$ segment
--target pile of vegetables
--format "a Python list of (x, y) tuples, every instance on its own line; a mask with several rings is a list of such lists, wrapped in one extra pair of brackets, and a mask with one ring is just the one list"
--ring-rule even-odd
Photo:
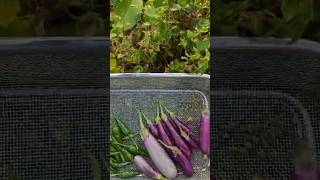
[[(145, 149), (137, 145), (134, 139), (135, 139), (135, 134), (129, 129), (127, 125), (120, 120), (115, 114), (113, 114), (112, 121), (112, 128), (110, 138), (110, 158), (109, 165), (112, 175), (118, 177), (123, 178), (127, 178), (136, 176), (140, 174), (140, 172), (136, 170), (132, 169), (124, 171), (125, 170), (121, 169), (133, 163), (134, 157), (134, 156), (139, 155), (147, 155), (147, 153)], [(124, 142), (130, 140), (134, 144), (124, 144)]]
[[(160, 180), (169, 179), (174, 179), (178, 173), (176, 165), (180, 167), (184, 175), (188, 177), (192, 176), (194, 172), (193, 166), (190, 159), (194, 149), (200, 149), (206, 160), (210, 153), (210, 118), (208, 108), (201, 113), (199, 132), (199, 140), (194, 137), (190, 128), (187, 124), (182, 121), (180, 117), (166, 108), (162, 102), (157, 102), (157, 113), (155, 121), (150, 120), (141, 110), (137, 110), (139, 115), (140, 135), (145, 149), (138, 146), (134, 141), (135, 135), (131, 132), (127, 133), (126, 139), (131, 141), (136, 145), (132, 145), (132, 149), (136, 148), (143, 150), (139, 153), (131, 153), (134, 154), (133, 162), (138, 170), (130, 170), (132, 173), (130, 177), (134, 177), (142, 172), (146, 176), (151, 178)], [(112, 128), (111, 143), (112, 146), (122, 144), (116, 142), (114, 135), (118, 130), (122, 132), (120, 127), (114, 127)], [(111, 157), (116, 154), (122, 154), (116, 150), (122, 151), (123, 150), (114, 148), (111, 152)], [(117, 173), (111, 169), (113, 173), (112, 176), (123, 177), (121, 173)], [(153, 163), (155, 168), (151, 166), (145, 158), (150, 158)], [(123, 166), (129, 165), (132, 161), (127, 162), (121, 162)], [(115, 118), (113, 124), (117, 124), (119, 121)], [(122, 136), (120, 134), (118, 138), (120, 142)], [(121, 145), (124, 149), (127, 145)], [(122, 157), (118, 157), (119, 161)]]

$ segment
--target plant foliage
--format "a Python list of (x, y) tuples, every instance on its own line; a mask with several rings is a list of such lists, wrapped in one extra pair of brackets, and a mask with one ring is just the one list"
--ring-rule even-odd
[(110, 62), (111, 72), (167, 72), (208, 73), (210, 61), (210, 36), (209, 32), (210, 24), (210, 0), (149, 0), (145, 1), (141, 0), (113, 0), (111, 3), (111, 28), (110, 35), (111, 45)]
[(24, 36), (83, 36), (106, 35), (106, 31), (107, 13), (105, 12), (106, 6), (105, 2), (101, 0), (0, 0), (0, 36), (13, 36), (17, 37)]
[(214, 9), (214, 20), (212, 26), (215, 36), (225, 35), (234, 36), (250, 36), (265, 37), (269, 36), (285, 38), (291, 38), (294, 40), (301, 38), (305, 38), (320, 41), (320, 0), (267, 0), (269, 1), (261, 0), (215, 0)]

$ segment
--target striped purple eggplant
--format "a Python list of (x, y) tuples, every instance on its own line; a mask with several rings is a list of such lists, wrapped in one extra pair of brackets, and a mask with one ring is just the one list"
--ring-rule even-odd
[(167, 110), (169, 109), (165, 106), (164, 105), (162, 102), (161, 105), (164, 109), (166, 112), (167, 113), (169, 114), (169, 118), (175, 128), (178, 130), (178, 127), (181, 127), (184, 131), (185, 132), (188, 134), (191, 134), (191, 129), (184, 123), (183, 122), (179, 116), (177, 116), (174, 112)]
[(161, 104), (159, 104), (159, 106), (161, 113), (161, 120), (166, 123), (164, 124), (167, 126), (169, 133), (170, 131), (171, 136), (175, 143), (178, 147), (188, 158), (190, 157), (192, 152), (188, 146), (180, 135), (168, 119), (162, 108)]
[(154, 123), (147, 117), (146, 116), (143, 112), (141, 112), (143, 117), (146, 121), (148, 127), (151, 133), (157, 138), (159, 137), (159, 134), (155, 123)]
[(199, 136), (199, 142), (200, 150), (201, 150), (203, 154), (208, 155), (210, 154), (210, 119), (209, 110), (207, 109), (203, 111), (202, 111), (201, 115), (199, 131), (200, 135)]
[(165, 144), (170, 146), (174, 145), (168, 134), (165, 129), (165, 124), (163, 123), (162, 122), (160, 115), (160, 107), (157, 106), (157, 116), (155, 122), (156, 120), (156, 124), (159, 135), (159, 139), (161, 139)]
[[(195, 148), (193, 149), (198, 149), (199, 147), (199, 142), (197, 140), (196, 141), (192, 135), (191, 130), (191, 129), (184, 124), (182, 122), (178, 116), (174, 115), (174, 113), (170, 111), (165, 107), (163, 103), (161, 103), (162, 108), (164, 108), (166, 112), (170, 114), (171, 119), (174, 118), (174, 121), (171, 121), (173, 125), (179, 133), (181, 137), (185, 140), (190, 147)], [(192, 150), (191, 148), (189, 149)]]
[(134, 158), (134, 162), (137, 168), (144, 174), (148, 177), (158, 180), (166, 180), (168, 179), (164, 177), (158, 172), (153, 169), (142, 156), (138, 155), (137, 154)]
[(142, 118), (142, 115), (140, 111), (138, 111), (139, 115), (140, 131), (140, 135), (144, 145), (149, 154), (151, 159), (159, 171), (166, 177), (170, 179), (174, 179), (177, 175), (177, 170), (175, 165), (166, 152), (158, 142), (155, 137), (151, 134), (147, 128), (145, 128)]
[(183, 171), (183, 172), (187, 177), (191, 177), (193, 174), (193, 167), (191, 162), (190, 161), (180, 149), (179, 151), (179, 148), (175, 146), (170, 146), (166, 145), (161, 141), (159, 142), (163, 144), (164, 148), (165, 147), (169, 150), (173, 152), (175, 160), (179, 163), (179, 165)]

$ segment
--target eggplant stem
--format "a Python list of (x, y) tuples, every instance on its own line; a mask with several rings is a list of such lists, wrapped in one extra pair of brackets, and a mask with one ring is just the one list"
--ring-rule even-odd
[(190, 138), (188, 134), (183, 130), (179, 124), (177, 124), (178, 128), (179, 128), (180, 134), (185, 140), (189, 141), (189, 137)]
[(160, 116), (160, 110), (158, 104), (157, 107), (157, 115), (155, 119), (156, 123), (159, 123), (161, 119)]
[(163, 110), (162, 105), (161, 107), (161, 103), (159, 100), (159, 105), (158, 105), (160, 109), (160, 115), (161, 119), (165, 121), (166, 119), (167, 121), (167, 117)]
[(142, 116), (146, 121), (148, 125), (152, 125), (152, 124), (151, 120), (147, 117), (146, 116), (144, 112), (142, 110), (141, 112)]
[(145, 138), (147, 130), (144, 125), (142, 118), (142, 116), (141, 111), (137, 110), (139, 115), (139, 119), (140, 129), (140, 135), (143, 141), (144, 137)]
[(167, 113), (170, 114), (171, 117), (173, 118), (175, 114), (171, 111), (168, 110), (166, 106), (164, 106), (164, 104), (160, 101), (159, 100), (160, 105), (164, 108)]
[(165, 147), (170, 150), (175, 154), (176, 154), (180, 151), (179, 150), (176, 146), (172, 146), (166, 145), (163, 141), (159, 139), (158, 141)]

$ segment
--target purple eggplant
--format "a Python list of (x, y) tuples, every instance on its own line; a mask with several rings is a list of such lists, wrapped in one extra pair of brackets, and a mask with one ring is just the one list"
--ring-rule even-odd
[(159, 171), (166, 177), (170, 179), (174, 179), (177, 175), (177, 170), (175, 165), (166, 152), (158, 142), (155, 137), (151, 134), (147, 128), (145, 128), (142, 118), (142, 115), (140, 111), (138, 111), (139, 115), (140, 129), (140, 135), (144, 145), (149, 154), (151, 159)]
[(171, 116), (174, 116), (174, 122), (172, 123), (176, 129), (180, 134), (182, 138), (186, 141), (189, 146), (195, 149), (198, 149), (199, 147), (199, 142), (192, 137), (191, 129), (184, 124), (183, 124), (179, 117), (174, 115), (173, 112), (169, 111), (163, 104), (162, 102), (161, 104), (162, 108), (164, 108), (165, 109), (167, 113), (171, 114)]
[(179, 148), (188, 158), (190, 157), (192, 152), (191, 151), (190, 149), (178, 132), (176, 130), (168, 119), (163, 110), (161, 104), (159, 104), (159, 106), (161, 113), (161, 120), (166, 123), (164, 124), (167, 126), (169, 133), (170, 131), (171, 136), (173, 139), (175, 143)]
[(146, 121), (147, 125), (148, 126), (151, 133), (157, 138), (159, 137), (159, 134), (157, 129), (156, 124), (155, 124), (148, 118), (146, 116), (143, 112), (141, 112), (143, 117)]
[(189, 146), (195, 149), (199, 149), (199, 142), (193, 138), (192, 134), (188, 134), (184, 131), (183, 130), (180, 126), (179, 129), (180, 134), (188, 144)]
[(165, 144), (170, 146), (174, 145), (172, 141), (168, 135), (168, 131), (167, 133), (165, 129), (165, 124), (161, 122), (160, 111), (160, 107), (157, 107), (157, 116), (155, 122), (156, 120), (156, 124), (159, 135), (159, 139), (161, 139)]
[(169, 150), (173, 152), (174, 156), (174, 157), (179, 164), (184, 173), (187, 177), (191, 177), (193, 174), (193, 168), (192, 164), (189, 160), (181, 150), (179, 150), (179, 148), (175, 146), (169, 146), (165, 144), (160, 140), (160, 144), (161, 143)]
[(181, 127), (184, 131), (185, 132), (188, 134), (191, 134), (191, 129), (184, 123), (183, 122), (181, 119), (181, 118), (171, 111), (168, 110), (166, 106), (165, 107), (163, 103), (161, 103), (161, 105), (164, 109), (169, 115), (169, 118), (172, 122), (175, 128), (176, 127), (178, 131), (178, 127)]
[(134, 157), (134, 162), (137, 168), (141, 171), (148, 177), (158, 180), (167, 180), (167, 178), (163, 177), (160, 173), (154, 170), (146, 161), (142, 156), (138, 155)]
[(210, 154), (210, 119), (209, 110), (207, 109), (201, 113), (200, 125), (199, 130), (200, 135), (199, 136), (199, 142), (200, 150), (201, 150), (203, 154), (208, 155)]

